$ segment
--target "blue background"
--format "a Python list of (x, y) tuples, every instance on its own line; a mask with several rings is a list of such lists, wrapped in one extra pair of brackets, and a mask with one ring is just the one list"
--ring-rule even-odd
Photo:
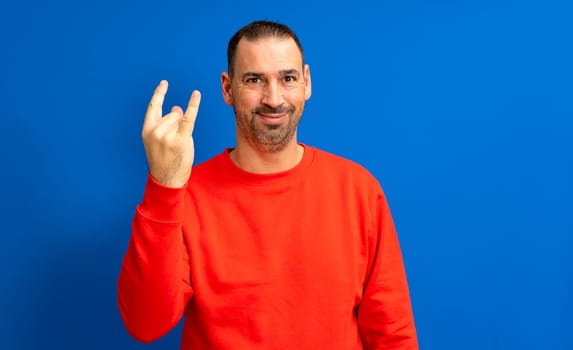
[(313, 92), (299, 131), (299, 140), (348, 157), (364, 165), (381, 181), (390, 202), (403, 249), (421, 347), (428, 350), (491, 349), (573, 349), (572, 165), (573, 161), (573, 5), (567, 1), (391, 1), (320, 4), (311, 2), (165, 1), (8, 1), (0, 5), (0, 132), (0, 233), (0, 349), (175, 349), (179, 347), (180, 327), (156, 343), (144, 346), (131, 339), (123, 327), (116, 304), (116, 283), (136, 204), (140, 201), (146, 178), (146, 161), (140, 137), (142, 119), (152, 90), (160, 79), (168, 79), (171, 87), (165, 105), (185, 105), (192, 89), (202, 90), (203, 100), (195, 131), (197, 161), (203, 161), (234, 144), (233, 111), (222, 102), (218, 77), (226, 68), (226, 42), (240, 26), (259, 18), (283, 21), (300, 34), (312, 72)]

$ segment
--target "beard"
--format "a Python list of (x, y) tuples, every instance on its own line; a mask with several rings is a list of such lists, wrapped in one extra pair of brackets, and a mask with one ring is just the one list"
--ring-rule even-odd
[[(275, 108), (271, 108), (267, 106), (261, 106), (248, 113), (240, 113), (235, 108), (236, 122), (237, 127), (250, 145), (263, 152), (275, 153), (284, 150), (295, 135), (298, 124), (301, 118), (301, 112), (297, 112), (294, 106), (282, 106)], [(286, 114), (286, 122), (279, 124), (264, 124), (258, 116), (259, 113), (268, 114)]]

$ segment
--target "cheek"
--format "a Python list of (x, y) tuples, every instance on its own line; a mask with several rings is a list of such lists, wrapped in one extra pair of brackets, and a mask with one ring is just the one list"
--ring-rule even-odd
[(297, 90), (288, 91), (284, 96), (288, 103), (292, 105), (298, 106), (303, 105), (306, 99), (305, 96), (305, 90), (303, 89), (295, 89)]
[(252, 91), (248, 91), (242, 90), (244, 91), (237, 91), (237, 94), (235, 96), (234, 102), (237, 107), (244, 109), (249, 109), (258, 106), (260, 103), (260, 94)]

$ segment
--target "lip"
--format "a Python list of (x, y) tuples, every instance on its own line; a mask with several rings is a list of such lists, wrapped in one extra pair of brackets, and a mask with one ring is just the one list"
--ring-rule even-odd
[(278, 124), (282, 122), (286, 117), (286, 113), (280, 114), (259, 114), (261, 113), (257, 114), (265, 123), (272, 124)]

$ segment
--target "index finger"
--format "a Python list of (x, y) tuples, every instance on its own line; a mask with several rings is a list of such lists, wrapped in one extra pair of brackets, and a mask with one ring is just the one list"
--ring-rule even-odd
[(168, 82), (165, 80), (161, 80), (159, 84), (156, 88), (148, 106), (144, 122), (144, 125), (152, 121), (157, 121), (161, 119), (162, 115), (162, 107), (164, 100), (168, 87)]

